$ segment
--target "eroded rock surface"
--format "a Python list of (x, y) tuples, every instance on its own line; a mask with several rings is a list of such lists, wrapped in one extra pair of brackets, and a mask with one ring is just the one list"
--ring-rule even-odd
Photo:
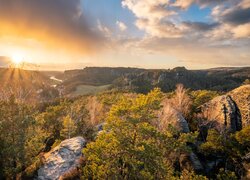
[(244, 127), (248, 125), (250, 125), (250, 85), (244, 85), (240, 87), (239, 87), (228, 93), (234, 100), (239, 108), (241, 112), (242, 118), (242, 126)]
[(242, 125), (241, 114), (239, 109), (237, 105), (230, 95), (222, 95), (224, 96), (219, 96), (210, 101), (202, 106), (202, 112), (204, 117), (213, 124), (214, 127), (221, 130), (225, 128), (232, 132), (238, 131), (242, 129)]
[(86, 143), (85, 139), (81, 137), (76, 137), (69, 139), (65, 140), (59, 145), (44, 155), (44, 163), (38, 171), (38, 177), (35, 179), (42, 180), (55, 180), (59, 179), (65, 174), (72, 170), (78, 166), (80, 162), (79, 162), (82, 155), (82, 150)]

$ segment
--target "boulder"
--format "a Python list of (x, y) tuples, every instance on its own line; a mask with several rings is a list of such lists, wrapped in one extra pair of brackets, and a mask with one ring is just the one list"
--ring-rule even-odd
[(241, 114), (239, 109), (237, 105), (230, 95), (222, 95), (224, 96), (219, 96), (210, 101), (202, 106), (201, 109), (204, 118), (206, 118), (210, 123), (210, 127), (212, 123), (215, 128), (222, 130), (225, 128), (231, 132), (233, 132), (238, 131), (242, 129), (242, 125)]
[(63, 141), (56, 147), (49, 152), (45, 154), (44, 155), (43, 165), (39, 168), (38, 173), (38, 175), (36, 179), (41, 180), (55, 180), (60, 179), (66, 174), (71, 171), (72, 171), (77, 168), (80, 164), (80, 160), (82, 156), (82, 150), (86, 144), (86, 142), (84, 138), (80, 137), (76, 137), (74, 138), (68, 139)]

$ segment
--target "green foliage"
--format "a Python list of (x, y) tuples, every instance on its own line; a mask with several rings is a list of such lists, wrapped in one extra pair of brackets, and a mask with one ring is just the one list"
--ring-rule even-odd
[(0, 102), (0, 132), (1, 130), (0, 139), (1, 143), (0, 152), (0, 164), (2, 165), (4, 176), (8, 178), (15, 178), (17, 173), (21, 170), (24, 164), (30, 163), (33, 157), (37, 151), (39, 144), (30, 144), (38, 141), (34, 140), (33, 134), (36, 132), (36, 123), (33, 117), (33, 113), (31, 108), (23, 104), (17, 103), (15, 97), (11, 96), (9, 100)]
[(203, 90), (199, 90), (197, 91), (192, 91), (190, 94), (193, 100), (193, 104), (192, 105), (194, 109), (195, 109), (200, 106), (216, 97), (217, 96), (220, 94), (216, 91)]
[(170, 131), (162, 133), (153, 126), (155, 117), (155, 110), (160, 109), (160, 102), (163, 96), (159, 89), (155, 89), (147, 95), (139, 95), (136, 99), (130, 98), (123, 99), (116, 105), (112, 107), (104, 131), (99, 134), (95, 142), (89, 143), (84, 150), (85, 160), (85, 165), (83, 168), (83, 178), (102, 179), (168, 179), (173, 178), (173, 164), (178, 156), (179, 153), (186, 150), (184, 138), (176, 139)]
[(200, 146), (201, 153), (202, 152), (207, 155), (209, 155), (221, 153), (221, 154), (223, 153), (225, 149), (225, 145), (224, 138), (219, 132), (213, 129), (212, 129), (208, 131), (208, 134), (207, 141), (203, 144)]
[(191, 171), (191, 172), (187, 170), (183, 170), (180, 177), (180, 180), (208, 180), (208, 178), (204, 176), (195, 174), (195, 172)]
[(249, 85), (250, 84), (250, 80), (248, 79), (246, 79), (243, 83), (243, 85)]
[(217, 176), (217, 180), (237, 180), (238, 179), (234, 172), (222, 169), (221, 168)]
[(74, 122), (71, 118), (70, 116), (67, 116), (63, 118), (63, 128), (60, 133), (60, 134), (64, 139), (68, 139), (74, 136), (75, 135), (76, 127)]
[(107, 106), (113, 106), (111, 105), (115, 104), (122, 99), (123, 96), (124, 98), (124, 94), (119, 91), (111, 90), (112, 91), (107, 91), (99, 94), (97, 95), (97, 99), (103, 104)]
[(68, 103), (70, 102), (62, 102), (58, 105), (54, 106), (49, 106), (44, 113), (39, 114), (37, 117), (37, 121), (39, 121), (42, 125), (43, 129), (49, 134), (53, 135), (54, 137), (59, 138), (60, 136), (60, 131), (62, 130), (63, 126), (62, 119), (67, 115), (67, 111), (70, 104)]
[(249, 152), (250, 150), (250, 126), (247, 126), (245, 127), (240, 131), (235, 134), (235, 138), (240, 145), (240, 146), (237, 147), (240, 148), (241, 153), (242, 151), (245, 152)]

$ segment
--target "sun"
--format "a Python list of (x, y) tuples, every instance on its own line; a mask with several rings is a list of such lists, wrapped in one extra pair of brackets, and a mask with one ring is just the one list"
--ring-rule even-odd
[(23, 62), (24, 58), (21, 54), (13, 54), (11, 58), (14, 64), (19, 65)]

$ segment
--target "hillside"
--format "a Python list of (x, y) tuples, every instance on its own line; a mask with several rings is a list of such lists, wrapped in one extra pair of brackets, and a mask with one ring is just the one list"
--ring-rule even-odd
[[(25, 134), (27, 146), (25, 150), (26, 160), (17, 160), (25, 166), (24, 171), (18, 170), (21, 179), (53, 179), (62, 178), (76, 179), (99, 176), (103, 176), (102, 172), (108, 173), (103, 177), (117, 177), (122, 167), (121, 159), (127, 163), (134, 165), (136, 169), (134, 176), (138, 176), (138, 172), (142, 172), (143, 179), (148, 179), (143, 170), (153, 174), (162, 170), (162, 177), (167, 172), (171, 178), (181, 179), (186, 176), (190, 179), (235, 179), (249, 178), (249, 153), (250, 141), (248, 137), (250, 132), (249, 117), (244, 118), (246, 113), (244, 108), (248, 107), (249, 85), (245, 85), (224, 94), (215, 94), (211, 95), (212, 91), (190, 91), (180, 86), (170, 95), (162, 92), (157, 88), (145, 95), (114, 90), (108, 91), (94, 95), (79, 96), (72, 98), (65, 98), (49, 103), (41, 104), (36, 107), (39, 113), (27, 112), (33, 123), (25, 127), (33, 131), (18, 131), (18, 136)], [(198, 98), (201, 106), (208, 114), (197, 111), (201, 107), (193, 104)], [(3, 107), (0, 111), (3, 115), (11, 109), (5, 108), (11, 105), (3, 103)], [(11, 160), (4, 157), (4, 170), (13, 167), (7, 163)], [(4, 126), (12, 122), (6, 121), (3, 116), (2, 121)], [(223, 104), (227, 108), (226, 117), (223, 108)], [(7, 136), (9, 132), (2, 129), (3, 133)], [(9, 142), (2, 135), (2, 139), (5, 143)], [(111, 167), (115, 171), (108, 172)], [(163, 171), (161, 163), (165, 165)], [(21, 149), (23, 146), (15, 145)], [(157, 179), (162, 179), (160, 175)]]
[(101, 86), (106, 85), (112, 85), (117, 88), (124, 89), (128, 89), (137, 92), (145, 93), (150, 91), (155, 87), (160, 87), (163, 92), (168, 92), (173, 90), (177, 84), (181, 83), (186, 87), (193, 90), (204, 89), (220, 91), (228, 91), (233, 89), (241, 85), (245, 79), (250, 78), (250, 67), (242, 68), (225, 68), (202, 70), (188, 70), (183, 67), (178, 67), (171, 70), (160, 70), (148, 69), (126, 68), (119, 68), (97, 67), (87, 67), (81, 70), (75, 70), (67, 71), (55, 77), (64, 81), (61, 85), (65, 90), (65, 94), (67, 94), (75, 92), (78, 86), (83, 85)]
[(12, 93), (21, 98), (33, 99), (34, 100), (49, 99), (58, 95), (57, 90), (52, 87), (52, 85), (56, 83), (55, 82), (49, 78), (49, 76), (37, 71), (32, 71), (20, 69), (10, 68), (0, 68), (0, 90), (7, 93), (8, 94)]

